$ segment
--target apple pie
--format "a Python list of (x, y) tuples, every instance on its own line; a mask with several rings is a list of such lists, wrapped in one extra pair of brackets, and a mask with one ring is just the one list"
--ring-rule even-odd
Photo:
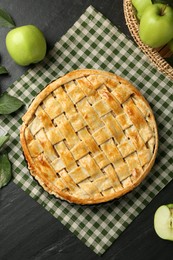
[(105, 202), (121, 196), (134, 189), (146, 177), (154, 163), (158, 146), (158, 136), (156, 123), (151, 108), (145, 99), (135, 87), (131, 83), (117, 75), (108, 72), (97, 70), (84, 69), (71, 72), (51, 83), (38, 94), (23, 117), (23, 122), (20, 133), (20, 137), (23, 150), (30, 172), (44, 189), (50, 194), (73, 203), (80, 204), (93, 204)]

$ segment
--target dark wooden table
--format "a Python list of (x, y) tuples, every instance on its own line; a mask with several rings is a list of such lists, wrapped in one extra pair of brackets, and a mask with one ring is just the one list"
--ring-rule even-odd
[[(49, 213), (12, 182), (7, 186), (0, 190), (0, 260), (24, 260), (31, 259), (40, 260), (44, 259), (49, 260), (55, 259), (64, 260), (74, 259), (93, 260), (101, 259), (114, 260), (140, 260), (144, 259), (151, 260), (169, 260), (173, 259), (173, 242), (161, 240), (155, 233), (153, 227), (153, 214), (159, 205), (173, 202), (173, 182), (166, 186), (122, 234), (102, 257), (97, 256), (94, 252), (89, 249), (58, 221)], [(41, 29), (46, 37), (49, 49), (53, 46), (56, 41), (69, 29), (85, 10), (91, 4), (108, 18), (123, 32), (130, 38), (130, 34), (125, 23), (123, 11), (123, 0), (82, 0), (30, 0), (26, 1), (18, 0), (13, 1), (7, 0), (0, 0), (0, 8), (7, 10), (15, 20), (17, 26), (29, 24), (34, 24)], [(5, 42), (5, 37), (7, 33), (8, 29), (0, 28), (0, 63), (6, 67), (9, 72), (9, 76), (1, 76), (0, 92), (3, 91), (26, 71), (28, 67), (20, 67), (13, 62), (6, 51)]]

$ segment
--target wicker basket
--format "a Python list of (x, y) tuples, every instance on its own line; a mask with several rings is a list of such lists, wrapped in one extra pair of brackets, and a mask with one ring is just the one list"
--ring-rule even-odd
[(159, 49), (155, 49), (151, 48), (141, 42), (139, 35), (139, 24), (137, 19), (135, 15), (135, 11), (132, 5), (132, 4), (131, 0), (124, 0), (124, 12), (126, 23), (132, 36), (138, 45), (141, 50), (149, 57), (159, 70), (168, 76), (172, 79), (173, 79), (173, 68), (164, 58), (171, 56), (171, 53), (168, 47), (166, 46), (163, 47)]

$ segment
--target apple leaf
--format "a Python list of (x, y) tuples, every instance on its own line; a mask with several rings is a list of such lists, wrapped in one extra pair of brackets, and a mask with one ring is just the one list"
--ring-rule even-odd
[(7, 69), (3, 66), (0, 66), (0, 74), (8, 74), (8, 73)]
[(6, 27), (11, 28), (15, 27), (15, 23), (11, 16), (4, 10), (0, 9), (0, 27)]
[(5, 115), (10, 114), (16, 111), (22, 106), (25, 104), (20, 100), (17, 98), (6, 93), (5, 93), (0, 96), (0, 114), (1, 114)]
[(152, 0), (152, 2), (153, 4), (160, 3), (167, 5), (168, 5), (173, 8), (173, 1), (171, 0)]
[(0, 136), (0, 149), (9, 139), (9, 135), (4, 135), (6, 136)]
[(1, 188), (6, 185), (7, 185), (9, 181), (10, 181), (12, 177), (11, 168), (11, 164), (8, 158), (8, 155), (6, 154), (2, 154), (4, 155), (0, 155), (0, 188)]

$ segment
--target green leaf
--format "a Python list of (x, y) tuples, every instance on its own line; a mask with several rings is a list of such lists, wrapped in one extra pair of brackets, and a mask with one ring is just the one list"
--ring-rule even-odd
[(9, 140), (9, 135), (4, 135), (6, 136), (0, 136), (0, 148), (4, 146), (3, 145)]
[(0, 155), (0, 188), (1, 188), (6, 185), (7, 185), (9, 181), (10, 181), (12, 177), (11, 168), (11, 164), (8, 158), (8, 155), (6, 154), (2, 154), (4, 155)]
[(0, 74), (8, 74), (8, 73), (7, 69), (3, 66), (0, 66)]
[(5, 93), (0, 96), (0, 114), (10, 114), (16, 111), (23, 105), (25, 104), (20, 100), (17, 98), (10, 95), (6, 93)]
[(153, 4), (160, 3), (168, 5), (172, 7), (173, 7), (173, 1), (171, 0), (152, 0), (152, 2)]
[(10, 15), (4, 10), (0, 9), (0, 27), (6, 27), (11, 28), (15, 27), (15, 23)]

